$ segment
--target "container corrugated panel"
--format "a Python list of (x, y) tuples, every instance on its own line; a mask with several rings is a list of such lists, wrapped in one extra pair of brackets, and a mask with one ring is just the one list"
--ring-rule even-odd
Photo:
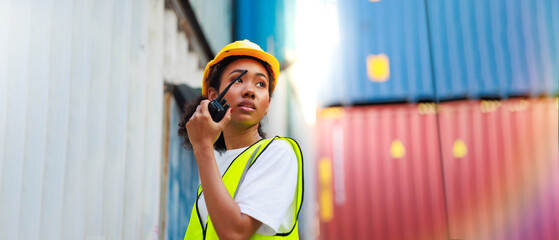
[(232, 32), (232, 5), (230, 0), (187, 0), (191, 5), (193, 10), (205, 36), (214, 54), (215, 54), (224, 46), (231, 42)]
[(394, 240), (409, 239), (428, 240), (447, 239), (447, 234), (441, 166), (436, 123), (435, 106), (427, 104), (413, 105), (396, 105), (341, 108), (330, 108), (321, 114), (317, 123), (317, 181), (320, 227), (319, 239), (373, 239)]
[(237, 0), (234, 7), (235, 11), (234, 19), (236, 20), (234, 28), (234, 40), (238, 40), (247, 39), (259, 45), (262, 49), (276, 57), (281, 64), (285, 61), (285, 53), (286, 49), (293, 49), (293, 21), (295, 9), (294, 10), (295, 0), (269, 0), (265, 1), (253, 0)]
[(169, 134), (170, 138), (169, 143), (169, 177), (167, 205), (166, 234), (165, 239), (172, 240), (183, 240), (190, 219), (190, 215), (192, 208), (197, 196), (197, 189), (200, 183), (196, 161), (192, 150), (186, 150), (182, 145), (183, 139), (177, 135), (179, 122), (182, 120), (182, 113), (176, 105), (175, 101), (172, 101), (171, 111), (172, 113)]
[(474, 98), (495, 97), (506, 98), (510, 96), (537, 96), (541, 94), (551, 95), (559, 92), (559, 5), (556, 0), (528, 1), (519, 0), (503, 1), (485, 1), (481, 0), (463, 1), (429, 0), (428, 7), (433, 64), (438, 99)]
[(160, 74), (163, 58), (158, 52), (162, 52), (163, 46), (158, 40), (162, 36), (164, 1), (149, 0), (135, 1), (98, 1), (2, 1), (0, 8), (0, 219), (0, 239), (156, 239), (159, 234), (161, 163), (163, 79)]
[(324, 93), (321, 97), (321, 101), (325, 106), (338, 104), (345, 105), (357, 103), (392, 102), (426, 100), (434, 100), (435, 98), (431, 76), (425, 6), (423, 1), (339, 1), (338, 6), (339, 10), (340, 44), (334, 51), (333, 62), (329, 69), (338, 69), (339, 73), (333, 73), (326, 84)]
[(444, 162), (445, 185), (449, 219), (450, 239), (476, 239), (509, 240), (541, 239), (546, 240), (559, 239), (559, 174), (558, 107), (557, 99), (510, 99), (506, 101), (461, 101), (441, 104), (440, 109), (441, 143)]

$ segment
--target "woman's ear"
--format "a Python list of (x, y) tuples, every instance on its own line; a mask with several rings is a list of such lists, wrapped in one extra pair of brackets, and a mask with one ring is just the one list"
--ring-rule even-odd
[(271, 98), (269, 98), (268, 102), (268, 106), (267, 107), (264, 115), (267, 115), (268, 113), (271, 101)]
[(208, 100), (210, 100), (210, 101), (216, 98), (217, 98), (218, 94), (216, 90), (214, 88), (210, 87), (209, 89), (208, 87)]

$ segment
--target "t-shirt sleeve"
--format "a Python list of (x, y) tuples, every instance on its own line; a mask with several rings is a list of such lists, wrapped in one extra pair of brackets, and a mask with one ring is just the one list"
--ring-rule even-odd
[(235, 200), (238, 204), (242, 213), (244, 213), (262, 222), (262, 226), (256, 232), (263, 235), (272, 235), (276, 234), (294, 199), (297, 183), (298, 166), (296, 156), (291, 146), (284, 140), (279, 139), (272, 142), (261, 154), (247, 172), (244, 180), (240, 187)]

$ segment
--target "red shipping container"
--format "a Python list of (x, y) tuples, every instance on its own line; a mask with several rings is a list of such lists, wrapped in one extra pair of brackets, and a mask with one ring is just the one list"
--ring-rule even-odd
[(446, 196), (448, 209), (449, 233), (450, 239), (503, 240), (525, 240), (529, 239), (552, 240), (559, 239), (559, 177), (558, 106), (557, 99), (513, 99), (504, 101), (460, 101), (441, 104), (439, 109)]
[(319, 239), (367, 239), (400, 240), (404, 239), (425, 240), (447, 239), (447, 225), (443, 191), (442, 170), (434, 104), (405, 105), (393, 105), (339, 108), (329, 108), (319, 115), (317, 126), (317, 175), (320, 228)]

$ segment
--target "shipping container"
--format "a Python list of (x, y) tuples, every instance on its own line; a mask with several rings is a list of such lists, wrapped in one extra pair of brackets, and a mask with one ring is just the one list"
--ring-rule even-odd
[(169, 156), (168, 167), (168, 178), (167, 211), (165, 238), (169, 240), (180, 240), (184, 239), (187, 227), (190, 219), (191, 211), (197, 196), (197, 190), (200, 184), (196, 160), (192, 150), (185, 149), (182, 145), (183, 139), (178, 134), (178, 125), (183, 115), (182, 108), (177, 105), (175, 100), (171, 100), (169, 108), (170, 119), (169, 138), (169, 147), (168, 152)]
[(477, 98), (491, 97), (506, 98), (510, 96), (533, 96), (558, 94), (559, 86), (559, 3), (554, 0), (528, 1), (519, 0), (503, 1), (485, 1), (481, 0), (463, 1), (427, 0), (434, 75), (438, 99)]
[(232, 19), (232, 1), (228, 0), (189, 0), (185, 1), (183, 0), (179, 2), (187, 2), (191, 7), (204, 35), (209, 44), (213, 54), (217, 54), (220, 49), (231, 42), (232, 34), (232, 28), (233, 24)]
[(233, 3), (233, 36), (234, 40), (240, 40), (247, 39), (259, 45), (265, 51), (275, 56), (281, 64), (291, 60), (286, 56), (286, 52), (293, 51), (294, 47), (294, 30), (295, 0), (269, 0), (265, 1), (253, 0), (234, 0)]
[(505, 98), (517, 96), (559, 95), (559, 2), (552, 0), (545, 0), (532, 2), (519, 0), (503, 1), (485, 1), (481, 0), (461, 1), (432, 0), (426, 1), (363, 1), (338, 2), (340, 42), (333, 48), (330, 62), (326, 69), (328, 77), (322, 87), (320, 102), (322, 106), (366, 104), (371, 103), (408, 102), (480, 98)]
[(320, 231), (318, 239), (372, 239), (395, 240), (408, 239), (429, 240), (448, 239), (443, 191), (442, 170), (438, 141), (435, 104), (403, 105), (392, 105), (339, 108), (328, 108), (319, 115), (316, 127), (316, 146), (317, 192), (319, 207)]
[(550, 240), (559, 238), (559, 154), (558, 131), (558, 99), (545, 98), (543, 99), (511, 99), (504, 101), (459, 101), (440, 104), (440, 126), (446, 197), (448, 209), (449, 233), (450, 239), (514, 240), (537, 239)]
[[(0, 5), (0, 113), (0, 239), (157, 239), (162, 238), (166, 187), (162, 184), (163, 142), (163, 75), (165, 27), (165, 12), (164, 1), (154, 0), (89, 1), (3, 1)], [(170, 28), (177, 32), (176, 20)]]
[(326, 81), (321, 99), (321, 103), (326, 106), (341, 104), (346, 105), (360, 103), (416, 101), (421, 100), (435, 100), (432, 80), (425, 6), (422, 1), (348, 1), (338, 3), (340, 41), (338, 46), (334, 48), (331, 64), (328, 68), (332, 72)]

